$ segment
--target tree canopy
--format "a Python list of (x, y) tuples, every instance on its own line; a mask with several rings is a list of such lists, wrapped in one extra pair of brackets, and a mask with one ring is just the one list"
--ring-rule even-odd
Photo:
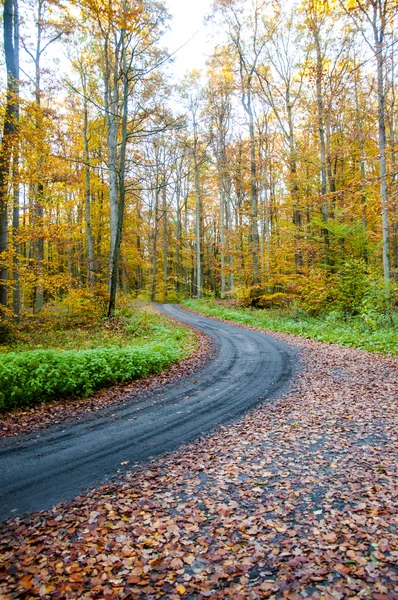
[(18, 316), (21, 310), (41, 311), (44, 305), (75, 290), (100, 302), (109, 317), (114, 313), (118, 292), (171, 302), (189, 296), (241, 297), (265, 307), (297, 301), (312, 313), (330, 309), (356, 313), (365, 301), (380, 307), (393, 302), (398, 274), (398, 240), (396, 58), (397, 0), (301, 0), (294, 5), (260, 0), (216, 0), (210, 18), (215, 48), (202, 72), (193, 70), (180, 82), (170, 78), (171, 51), (162, 42), (171, 18), (162, 2), (126, 0), (5, 0), (3, 14), (5, 88), (1, 96), (2, 136), (0, 150), (0, 302), (2, 319)]

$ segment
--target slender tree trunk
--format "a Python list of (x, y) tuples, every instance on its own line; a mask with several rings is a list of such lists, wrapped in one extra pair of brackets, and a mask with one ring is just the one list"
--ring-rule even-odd
[[(117, 69), (112, 58), (111, 44), (109, 33), (106, 33), (104, 43), (104, 99), (107, 142), (107, 149), (109, 180), (110, 227), (109, 274), (108, 285), (111, 296), (112, 279), (115, 259), (118, 252), (116, 249), (118, 233), (119, 217), (119, 192), (120, 174), (118, 171), (118, 158), (117, 154), (118, 144), (118, 120), (119, 116), (118, 95), (118, 78)], [(110, 299), (108, 310), (111, 304)]]
[(123, 28), (121, 31), (122, 57), (122, 83), (123, 87), (122, 106), (122, 114), (120, 152), (119, 173), (118, 186), (119, 190), (118, 215), (116, 233), (114, 244), (114, 251), (112, 257), (108, 317), (113, 317), (115, 310), (119, 269), (120, 251), (122, 237), (125, 207), (125, 178), (126, 160), (127, 138), (128, 97), (129, 90), (128, 81), (128, 72), (126, 52), (126, 33)]
[(367, 235), (367, 200), (365, 179), (366, 177), (366, 165), (364, 141), (363, 124), (359, 103), (358, 86), (358, 78), (356, 75), (354, 84), (355, 86), (355, 97), (356, 117), (358, 133), (360, 161), (361, 189), (362, 222), (362, 230), (364, 234), (364, 240), (363, 257), (366, 263), (368, 262), (368, 255), (366, 233)]
[[(20, 209), (20, 188), (19, 157), (19, 141), (17, 135), (14, 142), (13, 155), (13, 227), (12, 231), (13, 243), (13, 310), (14, 316), (18, 319), (20, 315), (21, 306), (20, 297), (20, 244), (18, 239), (19, 233)], [(18, 0), (14, 0), (13, 5), (13, 21), (14, 29), (13, 36), (15, 60), (16, 80), (16, 96), (19, 97), (19, 19)], [(18, 129), (19, 117), (19, 102), (17, 101), (15, 120)]]
[(157, 187), (155, 194), (155, 205), (154, 220), (153, 243), (153, 255), (152, 259), (153, 263), (153, 276), (151, 297), (151, 301), (155, 303), (156, 297), (157, 275), (157, 246), (158, 226), (159, 216), (158, 218), (159, 206), (159, 188)]
[(176, 241), (175, 254), (176, 266), (175, 264), (176, 272), (176, 293), (178, 297), (180, 293), (180, 283), (181, 271), (180, 260), (181, 238), (181, 217), (180, 194), (180, 185), (177, 181), (176, 196)]
[(251, 216), (252, 238), (252, 254), (253, 276), (253, 284), (256, 285), (259, 281), (259, 245), (258, 222), (258, 197), (257, 174), (257, 169), (255, 147), (254, 120), (252, 105), (251, 93), (249, 93), (245, 108), (249, 118), (250, 155), (251, 188)]
[[(393, 264), (394, 273), (393, 274), (395, 280), (398, 280), (398, 232), (397, 209), (397, 164), (396, 149), (395, 126), (395, 89), (393, 84), (392, 87), (392, 103), (391, 107), (390, 130), (391, 158), (391, 165), (393, 174), (391, 184), (391, 196), (396, 198), (395, 206), (393, 206), (392, 240)], [(393, 62), (392, 81), (394, 81), (394, 64)]]
[(224, 143), (223, 137), (220, 133), (219, 140), (218, 174), (219, 182), (219, 190), (220, 212), (220, 255), (221, 277), (221, 299), (225, 299), (226, 287), (225, 262), (225, 193), (224, 176), (225, 166)]
[[(39, 234), (36, 241), (35, 253), (36, 265), (36, 284), (34, 292), (34, 303), (33, 310), (37, 313), (42, 310), (44, 303), (44, 241), (43, 232), (44, 210), (44, 196), (43, 171), (44, 160), (42, 154), (39, 158), (38, 171), (38, 181), (35, 192), (35, 225)], [(42, 0), (39, 0), (38, 4), (37, 25), (37, 38), (35, 60), (35, 100), (37, 107), (37, 111), (36, 128), (39, 134), (42, 126), (41, 119), (41, 66), (40, 62), (42, 53), (41, 44), (43, 21), (42, 14), (43, 4)]]
[[(317, 103), (318, 121), (320, 148), (321, 166), (321, 207), (323, 223), (327, 224), (329, 220), (329, 204), (326, 196), (327, 192), (327, 167), (326, 152), (325, 129), (325, 116), (323, 96), (323, 61), (321, 49), (320, 34), (319, 29), (315, 23), (312, 30), (316, 51), (316, 89)], [(325, 262), (329, 265), (329, 233), (326, 227), (322, 230), (325, 248)]]
[(83, 136), (84, 144), (85, 166), (85, 219), (86, 231), (87, 253), (87, 279), (89, 287), (91, 287), (94, 281), (95, 266), (94, 265), (94, 250), (91, 221), (91, 179), (90, 156), (88, 129), (88, 111), (87, 92), (86, 77), (81, 64), (81, 79), (84, 97), (84, 103), (83, 108), (84, 112), (83, 117)]
[[(188, 187), (184, 201), (184, 238), (187, 250), (189, 250), (188, 231), (188, 207), (189, 187)], [(192, 294), (192, 285), (190, 285), (189, 279), (190, 275), (188, 266), (184, 264), (183, 269), (184, 273), (185, 289), (185, 293), (191, 296)]]
[(374, 24), (374, 32), (377, 66), (377, 89), (378, 111), (379, 147), (379, 157), (381, 205), (383, 241), (383, 262), (384, 280), (387, 289), (391, 278), (390, 251), (389, 212), (387, 190), (386, 167), (386, 138), (385, 115), (384, 65), (384, 35), (383, 28), (378, 29)]
[(225, 221), (226, 243), (226, 254), (228, 269), (228, 289), (231, 293), (234, 289), (234, 255), (232, 249), (231, 238), (232, 225), (231, 208), (231, 184), (229, 178), (226, 186), (225, 203)]
[(13, 227), (12, 231), (13, 243), (13, 310), (14, 316), (18, 319), (20, 315), (20, 245), (18, 238), (19, 234), (20, 206), (19, 161), (17, 143), (14, 147), (15, 151), (13, 162), (13, 177), (14, 181), (13, 200)]
[(16, 5), (13, 0), (4, 0), (3, 25), (4, 45), (7, 73), (7, 95), (2, 138), (0, 149), (0, 306), (6, 307), (8, 299), (8, 270), (7, 266), (8, 238), (8, 188), (12, 153), (14, 145), (14, 161), (15, 159), (15, 142), (16, 126), (18, 115), (18, 53), (15, 44), (15, 16)]
[(167, 194), (166, 181), (164, 181), (163, 189), (162, 194), (163, 230), (163, 279), (164, 295), (165, 301), (167, 301), (168, 289), (168, 274), (167, 251)]
[(195, 182), (196, 212), (195, 234), (196, 242), (196, 294), (198, 298), (202, 298), (202, 282), (201, 239), (201, 199), (199, 183), (199, 169), (197, 151), (197, 133), (195, 130), (194, 150), (193, 154), (194, 160)]

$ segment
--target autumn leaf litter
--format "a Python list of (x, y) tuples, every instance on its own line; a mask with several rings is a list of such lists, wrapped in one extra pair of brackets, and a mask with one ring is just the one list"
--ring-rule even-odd
[(282, 398), (267, 402), (234, 424), (218, 428), (214, 433), (173, 453), (136, 468), (120, 482), (110, 484), (46, 512), (9, 521), (2, 526), (0, 548), (0, 598), (88, 598), (92, 599), (211, 598), (310, 598), (329, 599), (358, 598), (388, 600), (398, 598), (398, 543), (397, 428), (396, 413), (398, 382), (397, 360), (279, 333), (271, 333), (279, 339), (300, 348), (304, 368), (297, 374), (292, 390)]

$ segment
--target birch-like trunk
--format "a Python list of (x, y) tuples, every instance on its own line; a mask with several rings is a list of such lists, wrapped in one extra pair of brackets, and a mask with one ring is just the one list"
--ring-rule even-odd
[(85, 223), (87, 250), (87, 277), (88, 285), (93, 286), (95, 272), (94, 259), (94, 250), (91, 221), (91, 179), (90, 156), (88, 129), (88, 112), (87, 91), (86, 78), (82, 65), (81, 70), (81, 79), (84, 97), (84, 101), (83, 108), (84, 112), (83, 117), (83, 137), (84, 145), (85, 167)]
[(356, 118), (358, 134), (359, 146), (360, 171), (361, 177), (361, 195), (362, 217), (362, 229), (365, 237), (364, 242), (363, 256), (366, 263), (368, 262), (368, 255), (366, 235), (367, 231), (367, 200), (365, 179), (366, 177), (366, 162), (364, 142), (363, 121), (360, 110), (358, 90), (358, 78), (356, 75), (354, 84), (355, 88), (355, 98)]
[(165, 301), (167, 301), (168, 289), (168, 273), (167, 250), (167, 194), (166, 181), (164, 181), (162, 196), (163, 228), (163, 279), (164, 295)]
[(377, 90), (378, 112), (379, 150), (379, 168), (381, 204), (383, 243), (383, 262), (384, 280), (387, 291), (388, 289), (391, 277), (390, 246), (389, 211), (387, 189), (386, 166), (386, 137), (385, 114), (384, 64), (384, 28), (381, 24), (378, 28), (375, 16), (373, 26), (377, 65)]
[(199, 169), (197, 147), (198, 142), (197, 137), (197, 133), (195, 130), (194, 135), (195, 137), (193, 151), (195, 179), (195, 196), (196, 200), (195, 215), (196, 220), (195, 225), (196, 258), (196, 296), (201, 299), (202, 295), (202, 276), (201, 253), (201, 197), (199, 183)]
[(151, 301), (155, 303), (156, 297), (157, 275), (157, 247), (158, 227), (158, 223), (159, 219), (158, 215), (159, 211), (159, 187), (156, 188), (155, 197), (154, 223), (153, 238), (152, 262), (153, 268), (152, 267), (153, 275), (151, 296)]
[[(325, 116), (323, 96), (323, 63), (320, 38), (320, 32), (315, 25), (312, 31), (316, 50), (316, 90), (319, 134), (321, 165), (321, 206), (323, 223), (327, 224), (329, 220), (329, 206), (327, 198), (327, 165), (326, 152), (325, 129)], [(325, 248), (325, 262), (329, 265), (329, 233), (326, 227), (322, 231), (323, 235)]]
[[(126, 39), (126, 31), (121, 28), (122, 64), (122, 110), (121, 127), (120, 156), (118, 174), (118, 195), (116, 229), (114, 232), (113, 249), (111, 257), (110, 294), (109, 298), (108, 317), (113, 317), (115, 309), (118, 281), (121, 243), (122, 237), (125, 207), (125, 183), (127, 138), (128, 96), (129, 92)], [(115, 91), (118, 85), (115, 82)], [(116, 224), (113, 223), (113, 229)]]
[(180, 261), (181, 239), (181, 213), (180, 196), (181, 192), (180, 187), (180, 183), (181, 182), (177, 181), (176, 190), (176, 239), (175, 256), (176, 266), (175, 264), (176, 272), (176, 291), (177, 297), (180, 293), (180, 284), (181, 270)]
[(258, 197), (257, 174), (257, 169), (255, 147), (254, 120), (251, 93), (249, 92), (247, 96), (247, 101), (244, 106), (249, 118), (250, 155), (251, 191), (251, 217), (252, 239), (252, 254), (253, 276), (253, 284), (256, 285), (259, 281), (259, 245), (258, 222)]

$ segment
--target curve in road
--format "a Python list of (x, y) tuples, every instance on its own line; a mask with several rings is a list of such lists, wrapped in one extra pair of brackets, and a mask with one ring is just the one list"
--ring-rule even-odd
[[(297, 359), (297, 351), (265, 334), (224, 323), (187, 311), (175, 305), (159, 305), (160, 310), (165, 314), (205, 332), (215, 340), (217, 349), (215, 357), (202, 369), (178, 382), (164, 386), (155, 391), (141, 393), (120, 407), (111, 407), (84, 420), (52, 427), (41, 433), (0, 440), (0, 520), (30, 512), (48, 509), (57, 503), (75, 497), (90, 487), (104, 483), (117, 473), (131, 469), (135, 463), (141, 463), (154, 456), (174, 450), (183, 443), (190, 441), (209, 431), (216, 425), (233, 420), (254, 406), (283, 392), (291, 378)], [(120, 465), (128, 461), (128, 467)]]

